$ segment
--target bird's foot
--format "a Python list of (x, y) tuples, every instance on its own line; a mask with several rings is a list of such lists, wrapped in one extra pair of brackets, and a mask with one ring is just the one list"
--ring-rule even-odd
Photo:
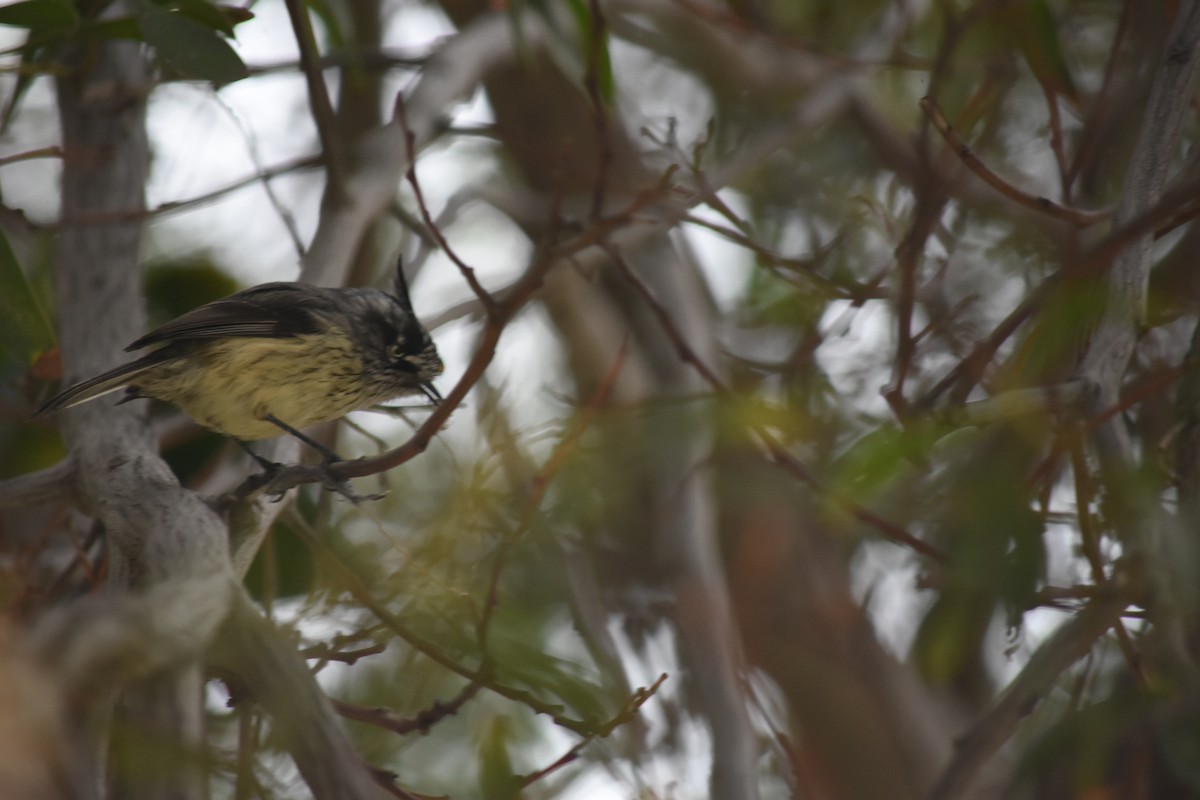
[(348, 479), (339, 477), (334, 470), (334, 466), (343, 460), (335, 454), (325, 458), (320, 464), (312, 466), (318, 476), (323, 487), (327, 490), (335, 492), (356, 505), (363, 502), (382, 500), (387, 493), (360, 495), (356, 494), (351, 487)]

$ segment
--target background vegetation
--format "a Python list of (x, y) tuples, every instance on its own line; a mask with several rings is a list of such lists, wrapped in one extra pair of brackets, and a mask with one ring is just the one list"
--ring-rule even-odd
[[(6, 798), (543, 797), (582, 798), (1171, 798), (1200, 796), (1200, 372), (1195, 67), (1200, 15), (1197, 3), (1075, 0), (441, 0), (263, 0), (235, 6), (200, 0), (25, 0), (0, 7), (7, 34), (0, 161), (0, 582), (0, 794)], [(330, 285), (386, 283), (398, 252), (447, 364), (444, 405), (359, 415), (318, 432), (346, 455), (367, 455), (344, 472), (386, 499), (354, 506), (289, 472), (290, 491), (276, 500), (243, 481), (254, 467), (236, 447), (164, 408), (101, 401), (49, 419), (29, 417), (59, 383), (110, 368), (145, 327), (245, 285), (284, 278)], [(281, 440), (272, 457), (295, 463), (305, 454)]]

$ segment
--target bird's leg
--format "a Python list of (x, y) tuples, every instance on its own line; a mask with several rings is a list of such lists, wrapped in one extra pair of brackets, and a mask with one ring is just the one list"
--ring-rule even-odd
[(328, 464), (344, 460), (338, 454), (326, 446), (279, 419), (271, 414), (267, 414), (264, 419), (300, 440), (323, 455), (324, 463)]
[(275, 473), (281, 466), (279, 463), (271, 461), (253, 450), (248, 443), (240, 439), (233, 440), (267, 473)]
[[(233, 440), (262, 468), (263, 472), (256, 475), (251, 479), (256, 489), (268, 486), (283, 468), (282, 464), (270, 460), (254, 451), (247, 442), (237, 438)], [(275, 501), (282, 499), (284, 492), (272, 493), (271, 498)]]
[(330, 469), (330, 465), (343, 460), (337, 453), (271, 414), (267, 414), (264, 419), (297, 438), (322, 454), (323, 458), (322, 463), (313, 467), (320, 478), (323, 485), (328, 489), (336, 492), (356, 504), (365, 500), (380, 500), (384, 495), (371, 495), (361, 496), (354, 493), (346, 479), (337, 478)]

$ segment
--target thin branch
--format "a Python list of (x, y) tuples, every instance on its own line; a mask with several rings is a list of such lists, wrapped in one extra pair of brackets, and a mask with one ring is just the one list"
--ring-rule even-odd
[(914, 413), (929, 412), (945, 392), (952, 389), (952, 404), (958, 404), (964, 402), (972, 389), (982, 378), (986, 368), (1006, 341), (1040, 308), (1050, 291), (1060, 281), (1060, 276), (1053, 275), (1027, 295), (1015, 309), (1006, 316), (986, 338), (981, 341), (942, 378), (911, 406)]
[(0, 166), (36, 159), (49, 158), (63, 158), (63, 153), (62, 148), (58, 146), (47, 146), (26, 151), (14, 154), (8, 156), (0, 157)]
[(1070, 223), (1078, 227), (1087, 227), (1110, 217), (1112, 212), (1108, 210), (1092, 211), (1066, 207), (1046, 198), (1030, 194), (1012, 185), (988, 167), (961, 138), (949, 123), (933, 98), (927, 95), (919, 101), (922, 109), (949, 146), (973, 173), (1004, 196), (1022, 206)]
[(517, 789), (523, 789), (564, 767), (578, 759), (586, 745), (596, 738), (605, 738), (614, 730), (632, 719), (638, 711), (658, 690), (669, 676), (663, 672), (650, 687), (640, 687), (627, 701), (625, 707), (597, 732), (584, 738), (549, 765), (532, 773), (520, 777)]
[(385, 626), (411, 647), (444, 668), (505, 698), (524, 705), (536, 713), (550, 717), (554, 723), (581, 736), (588, 736), (596, 727), (591, 723), (566, 717), (562, 706), (545, 702), (531, 693), (498, 683), (482, 670), (467, 667), (448, 657), (435, 645), (416, 633), (407, 623), (378, 600), (358, 577), (321, 539), (300, 514), (293, 510), (288, 512), (290, 521), (299, 536), (324, 566), (356, 601), (370, 612)]
[(257, 137), (243, 118), (219, 93), (215, 98), (215, 102), (227, 115), (238, 129), (244, 141), (247, 153), (258, 175), (263, 176), (261, 182), (262, 188), (275, 212), (289, 235), (298, 258), (302, 259), (305, 251), (304, 241), (299, 231), (294, 214), (287, 208), (270, 181), (265, 176), (267, 171), (257, 145)]
[(310, 104), (322, 147), (330, 185), (336, 187), (344, 187), (345, 164), (341, 146), (336, 134), (336, 119), (322, 72), (319, 51), (308, 11), (302, 0), (284, 0), (286, 5), (300, 53), (300, 58), (307, 84)]
[[(429, 58), (427, 52), (420, 55), (405, 55), (392, 49), (374, 49), (351, 48), (331, 51), (320, 55), (316, 61), (317, 67), (323, 70), (334, 68), (353, 68), (369, 70), (385, 70), (397, 67), (416, 68), (424, 66)], [(248, 74), (252, 76), (279, 73), (294, 73), (302, 67), (300, 62), (288, 60), (269, 63), (260, 63), (247, 65)]]
[(322, 160), (320, 155), (300, 157), (259, 171), (207, 192), (184, 200), (165, 202), (151, 209), (130, 209), (80, 212), (60, 220), (58, 224), (61, 228), (72, 224), (85, 225), (97, 225), (110, 223), (138, 221), (176, 212), (208, 203), (257, 183), (264, 182), (288, 173), (319, 166)]
[(479, 282), (474, 269), (463, 261), (451, 246), (432, 217), (427, 205), (417, 177), (416, 168), (416, 146), (415, 135), (408, 123), (403, 96), (398, 94), (395, 103), (395, 115), (402, 128), (407, 155), (408, 168), (405, 175), (413, 189), (424, 223), (441, 248), (457, 267), (473, 292), (484, 307), (489, 316), (495, 312), (495, 301)]
[(398, 717), (386, 708), (367, 708), (332, 699), (334, 709), (342, 717), (374, 726), (401, 735), (406, 735), (416, 732), (426, 734), (438, 722), (445, 718), (456, 715), (465, 704), (476, 696), (482, 687), (480, 683), (472, 681), (461, 690), (456, 697), (447, 702), (435, 702), (431, 708), (423, 710), (414, 718)]
[(305, 649), (301, 654), (304, 658), (317, 659), (322, 663), (334, 661), (352, 665), (362, 658), (371, 655), (379, 654), (385, 651), (386, 645), (381, 643), (350, 650), (341, 650), (324, 645), (319, 645)]
[(802, 275), (818, 289), (827, 293), (830, 297), (850, 300), (859, 304), (870, 299), (884, 299), (890, 295), (875, 285), (859, 283), (843, 276), (825, 276), (817, 271), (817, 267), (830, 246), (824, 245), (819, 254), (811, 258), (804, 258), (783, 256), (740, 231), (688, 213), (682, 221), (711, 231), (752, 252), (770, 264), (786, 268)]
[(884, 392), (884, 396), (897, 419), (904, 421), (909, 417), (908, 403), (904, 395), (904, 386), (915, 356), (917, 343), (912, 330), (912, 322), (915, 309), (919, 266), (927, 241), (934, 231), (947, 204), (947, 196), (939, 190), (936, 181), (918, 180), (916, 209), (905, 237), (896, 249), (896, 269), (899, 274), (896, 305), (897, 342), (892, 381)]

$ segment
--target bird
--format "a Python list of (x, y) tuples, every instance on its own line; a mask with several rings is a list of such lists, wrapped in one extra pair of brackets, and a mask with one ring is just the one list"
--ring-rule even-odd
[(233, 438), (264, 467), (279, 467), (255, 454), (246, 443), (290, 433), (321, 452), (329, 464), (341, 457), (299, 430), (402, 396), (422, 394), (436, 405), (443, 400), (432, 381), (443, 372), (443, 364), (433, 340), (413, 310), (400, 261), (390, 292), (375, 288), (326, 288), (298, 282), (271, 282), (248, 288), (194, 309), (136, 339), (126, 349), (127, 353), (152, 348), (135, 360), (64, 389), (40, 406), (35, 416), (53, 413), (125, 389), (121, 402), (150, 397), (173, 404), (204, 427)]

